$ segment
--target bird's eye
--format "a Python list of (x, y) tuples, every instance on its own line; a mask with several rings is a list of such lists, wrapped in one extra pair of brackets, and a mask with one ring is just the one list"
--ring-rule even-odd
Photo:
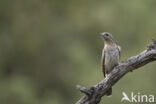
[(105, 35), (108, 36), (110, 35), (106, 33)]

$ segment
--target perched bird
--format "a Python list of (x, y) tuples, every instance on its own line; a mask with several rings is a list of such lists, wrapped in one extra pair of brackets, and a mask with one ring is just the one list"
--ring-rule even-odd
[[(104, 40), (104, 47), (102, 51), (102, 59), (101, 57), (102, 70), (105, 78), (106, 76), (107, 78), (107, 75), (111, 72), (113, 68), (119, 64), (120, 56), (120, 46), (117, 45), (113, 39), (113, 37), (110, 33), (106, 32), (102, 32), (104, 33), (101, 33), (101, 35)], [(111, 96), (112, 94), (112, 88), (111, 88), (106, 92), (106, 96)]]

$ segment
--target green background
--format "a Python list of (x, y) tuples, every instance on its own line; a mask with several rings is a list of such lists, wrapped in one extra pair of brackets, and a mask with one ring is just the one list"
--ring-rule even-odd
[[(100, 62), (103, 45), (103, 41), (101, 38), (99, 33), (106, 31), (111, 33), (116, 41), (122, 48), (121, 57), (121, 61), (123, 61), (129, 57), (136, 55), (145, 50), (151, 39), (156, 37), (156, 0), (79, 0), (0, 0), (0, 104), (73, 104), (83, 96), (75, 87), (77, 84), (88, 87), (97, 83), (103, 79), (103, 77)], [(129, 96), (132, 91), (137, 94), (139, 92), (147, 95), (151, 94), (156, 95), (156, 85), (155, 81), (156, 75), (155, 62), (153, 62), (130, 73), (123, 77), (113, 88), (113, 95), (111, 98), (103, 97), (100, 104), (121, 104), (122, 93), (124, 90)], [(128, 102), (124, 102), (124, 104), (129, 104)]]

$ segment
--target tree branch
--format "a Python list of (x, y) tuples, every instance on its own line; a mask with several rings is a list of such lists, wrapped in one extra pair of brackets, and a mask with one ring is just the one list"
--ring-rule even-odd
[(111, 87), (118, 81), (127, 73), (136, 69), (143, 66), (148, 63), (156, 60), (156, 40), (153, 40), (150, 45), (148, 45), (147, 49), (138, 55), (134, 56), (133, 56), (129, 58), (125, 61), (120, 64), (114, 68), (110, 74), (103, 80), (97, 84), (88, 89), (84, 87), (78, 86), (77, 87), (81, 92), (85, 94), (86, 95), (82, 97), (76, 104), (98, 104), (100, 101), (102, 96), (104, 96), (109, 88)]

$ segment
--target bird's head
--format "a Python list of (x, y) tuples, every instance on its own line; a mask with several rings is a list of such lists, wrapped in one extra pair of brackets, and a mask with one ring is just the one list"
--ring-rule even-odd
[(102, 32), (104, 33), (101, 33), (101, 37), (104, 39), (105, 43), (111, 43), (115, 41), (113, 41), (113, 37), (110, 33), (106, 32)]

